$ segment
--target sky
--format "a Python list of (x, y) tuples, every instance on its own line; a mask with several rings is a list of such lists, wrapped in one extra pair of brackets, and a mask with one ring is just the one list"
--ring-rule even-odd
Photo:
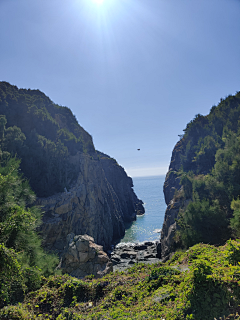
[(218, 104), (221, 99), (240, 90), (240, 0), (75, 0), (0, 0), (0, 81), (6, 81), (20, 88), (38, 89), (45, 93), (53, 102), (70, 108), (81, 126), (92, 135), (95, 148), (115, 158), (131, 177), (167, 174), (173, 148), (188, 123), (199, 113), (204, 115), (208, 114), (212, 106)]

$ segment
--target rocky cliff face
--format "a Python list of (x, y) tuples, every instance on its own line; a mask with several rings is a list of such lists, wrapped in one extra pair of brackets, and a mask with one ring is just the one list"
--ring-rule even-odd
[(122, 238), (125, 232), (124, 222), (135, 220), (137, 214), (144, 214), (142, 202), (138, 200), (132, 189), (132, 180), (126, 174), (123, 168), (118, 165), (116, 161), (108, 156), (96, 151), (90, 134), (85, 131), (78, 123), (70, 108), (60, 106), (54, 103), (40, 90), (20, 89), (6, 82), (0, 81), (0, 114), (2, 118), (2, 131), (6, 133), (5, 137), (1, 142), (1, 150), (5, 153), (21, 159), (21, 170), (25, 177), (29, 180), (31, 187), (38, 197), (36, 204), (42, 207), (43, 215), (43, 223), (40, 228), (43, 238), (43, 243), (46, 248), (61, 253), (66, 245), (66, 236), (71, 233), (78, 235), (88, 234), (94, 238), (96, 243), (103, 246), (106, 251), (116, 239)]
[(109, 157), (102, 153), (98, 152), (99, 159), (102, 166), (107, 180), (110, 184), (115, 192), (118, 196), (119, 204), (122, 210), (123, 214), (123, 221), (128, 222), (135, 220), (137, 215), (142, 215), (145, 211), (143, 206), (143, 202), (137, 198), (136, 194), (132, 191), (133, 185), (132, 178), (128, 177), (126, 173), (122, 167), (113, 159)]
[(96, 243), (103, 246), (104, 250), (108, 249), (114, 241), (124, 236), (125, 230), (124, 221), (133, 221), (136, 217), (137, 211), (145, 213), (140, 200), (138, 200), (132, 189), (132, 182), (123, 169), (107, 156), (100, 156), (96, 153), (91, 156), (82, 153), (74, 156), (71, 160), (75, 167), (76, 165), (79, 173), (75, 183), (65, 192), (46, 198), (38, 198), (37, 205), (41, 205), (43, 212), (43, 223), (40, 228), (41, 233), (43, 237), (43, 244), (48, 250), (55, 251), (61, 254), (66, 244), (66, 238), (68, 234), (73, 233), (79, 235), (87, 234), (95, 239)]
[(164, 188), (164, 192), (165, 200), (167, 207), (165, 214), (164, 221), (161, 234), (161, 256), (163, 260), (166, 260), (174, 249), (175, 242), (174, 241), (174, 237), (176, 229), (176, 222), (175, 220), (178, 216), (179, 211), (180, 207), (181, 207), (187, 204), (182, 202), (182, 201), (174, 197), (177, 191), (179, 191), (181, 187), (179, 178), (177, 172), (180, 168), (180, 159), (182, 152), (184, 148), (184, 143), (181, 139), (176, 145), (172, 153), (171, 161), (168, 172), (165, 179)]

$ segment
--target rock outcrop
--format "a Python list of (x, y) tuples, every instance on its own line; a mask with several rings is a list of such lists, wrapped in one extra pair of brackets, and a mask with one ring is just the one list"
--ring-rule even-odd
[[(95, 239), (96, 243), (103, 246), (104, 250), (109, 249), (112, 243), (123, 237), (125, 233), (125, 229), (124, 222), (136, 219), (136, 215), (139, 211), (144, 212), (141, 202), (136, 196), (133, 191), (131, 178), (127, 177), (124, 169), (117, 164), (116, 161), (106, 156), (106, 160), (101, 157), (96, 153), (91, 156), (83, 153), (80, 153), (72, 158), (72, 164), (77, 167), (79, 173), (75, 183), (65, 192), (46, 198), (38, 198), (36, 205), (42, 206), (43, 214), (43, 223), (40, 228), (43, 239), (43, 246), (49, 250), (57, 252), (61, 255), (66, 244), (66, 238), (69, 233), (80, 234), (87, 234)], [(117, 179), (113, 179), (115, 172)]]
[(108, 273), (113, 271), (112, 263), (107, 255), (103, 250), (103, 247), (94, 243), (94, 239), (87, 235), (78, 235), (76, 236), (72, 233), (67, 236), (67, 246), (64, 252), (59, 266), (63, 273), (67, 273), (75, 277), (79, 278), (83, 278), (88, 275), (94, 275), (95, 278), (99, 278), (102, 277)]
[(136, 215), (142, 215), (145, 211), (143, 206), (143, 202), (137, 198), (136, 193), (132, 192), (133, 184), (132, 178), (128, 177), (126, 173), (122, 167), (117, 163), (117, 161), (109, 157), (102, 153), (97, 152), (107, 180), (110, 184), (117, 195), (118, 196), (119, 204), (122, 210), (123, 214), (123, 218), (125, 222), (130, 222), (136, 219)]
[(172, 153), (171, 161), (168, 172), (166, 176), (163, 190), (164, 192), (165, 200), (167, 207), (165, 214), (164, 221), (161, 233), (161, 257), (163, 260), (167, 260), (169, 256), (174, 249), (175, 244), (174, 237), (177, 226), (176, 225), (176, 219), (178, 215), (180, 207), (187, 205), (187, 203), (182, 203), (181, 199), (174, 198), (174, 194), (181, 189), (180, 180), (176, 172), (180, 169), (181, 161), (180, 161), (183, 148), (184, 148), (184, 143), (181, 139), (176, 145)]

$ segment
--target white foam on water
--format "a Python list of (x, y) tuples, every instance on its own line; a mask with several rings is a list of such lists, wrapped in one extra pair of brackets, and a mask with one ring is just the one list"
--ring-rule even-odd
[(162, 231), (162, 229), (157, 229), (153, 230), (153, 233), (161, 233)]

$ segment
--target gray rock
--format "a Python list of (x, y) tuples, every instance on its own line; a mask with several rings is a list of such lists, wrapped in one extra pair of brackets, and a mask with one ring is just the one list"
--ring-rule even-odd
[(137, 254), (137, 252), (133, 251), (126, 251), (122, 253), (121, 252), (120, 257), (123, 259), (131, 259), (136, 258)]
[(157, 242), (157, 258), (159, 258), (160, 260), (161, 256), (161, 242)]
[(73, 241), (68, 244), (64, 251), (59, 268), (62, 269), (62, 272), (78, 278), (83, 278), (88, 275), (93, 275), (97, 278), (100, 278), (108, 273), (113, 271), (112, 263), (107, 255), (103, 250), (102, 246), (95, 244), (93, 238), (87, 235), (78, 235), (73, 238)]
[(158, 256), (160, 255), (164, 262), (170, 257), (171, 252), (173, 252), (175, 248), (176, 244), (174, 238), (177, 228), (176, 220), (178, 217), (180, 208), (183, 208), (187, 206), (190, 200), (178, 199), (175, 198), (175, 192), (181, 192), (180, 178), (178, 177), (177, 172), (181, 166), (181, 156), (185, 149), (185, 140), (181, 139), (176, 145), (172, 153), (171, 161), (168, 172), (165, 179), (164, 188), (164, 192), (165, 200), (167, 207), (165, 213), (163, 225), (161, 233), (161, 248), (158, 248)]
[(134, 248), (134, 250), (146, 250), (147, 249), (147, 245), (135, 245)]
[(117, 164), (117, 162), (106, 155), (98, 152), (92, 156), (85, 154), (78, 154), (70, 158), (73, 166), (78, 168), (79, 173), (74, 184), (70, 187), (68, 192), (63, 192), (47, 198), (38, 198), (36, 204), (42, 207), (43, 215), (42, 224), (39, 230), (43, 237), (43, 245), (47, 250), (57, 252), (61, 255), (66, 244), (66, 238), (68, 234), (67, 242), (72, 242), (72, 234), (87, 234), (94, 238), (97, 243), (103, 246), (104, 250), (110, 249), (112, 244), (124, 236), (125, 230), (124, 222), (136, 220), (136, 214), (144, 214), (144, 209), (142, 205), (142, 201), (137, 198), (132, 188), (132, 179), (128, 177), (123, 168)]
[(111, 254), (111, 260), (113, 264), (113, 270), (116, 271), (123, 271), (127, 269), (136, 263), (143, 263), (150, 264), (155, 263), (161, 261), (157, 256), (157, 245), (159, 245), (159, 243), (151, 242), (147, 242), (143, 244), (131, 244), (133, 245), (125, 244), (120, 244), (116, 246), (116, 247)]
[(115, 254), (116, 255), (112, 255), (111, 257), (111, 261), (112, 260), (119, 262), (120, 262), (121, 259), (120, 256), (119, 256)]
[(133, 185), (133, 182), (131, 178), (127, 176), (127, 175), (121, 166), (113, 159), (99, 152), (98, 153), (102, 166), (106, 176), (106, 178), (114, 190), (118, 197), (119, 204), (122, 209), (123, 215), (123, 220), (126, 222), (130, 222), (136, 219), (136, 215), (143, 215), (145, 211), (142, 201), (138, 199), (132, 189)]

